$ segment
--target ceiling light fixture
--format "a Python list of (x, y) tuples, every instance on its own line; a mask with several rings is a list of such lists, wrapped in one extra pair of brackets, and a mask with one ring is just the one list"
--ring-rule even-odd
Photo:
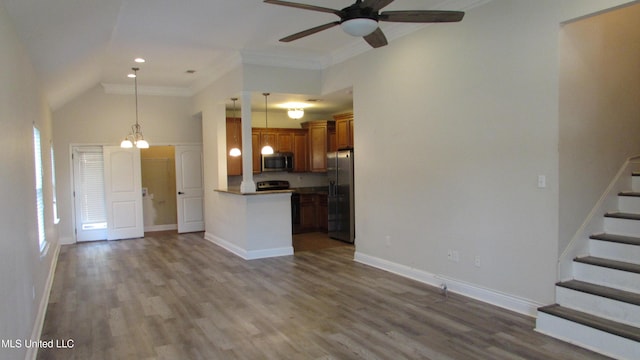
[(304, 115), (304, 109), (300, 108), (295, 108), (293, 109), (289, 109), (287, 113), (290, 118), (296, 120), (302, 118)]
[(146, 61), (145, 59), (141, 58), (137, 57), (139, 58), (135, 58), (134, 61), (137, 63), (145, 63)]
[(342, 22), (340, 25), (344, 32), (350, 35), (358, 37), (366, 36), (374, 32), (378, 27), (378, 23), (376, 20), (369, 18), (354, 18)]
[(137, 79), (137, 72), (140, 68), (135, 67), (131, 69), (134, 71), (134, 75), (135, 103), (135, 117), (136, 121), (135, 124), (131, 126), (131, 131), (124, 139), (121, 143), (121, 148), (132, 148), (134, 147), (144, 149), (149, 148), (149, 144), (144, 138), (141, 127), (138, 121), (138, 102)]
[[(237, 126), (234, 126), (234, 147), (230, 149), (229, 154), (229, 155), (233, 157), (237, 157), (241, 155), (241, 151), (239, 147), (238, 148), (238, 143), (237, 130), (238, 132)], [(230, 98), (233, 102), (233, 118), (235, 122), (236, 116), (236, 102), (239, 98)]]
[[(264, 155), (270, 155), (274, 153), (274, 149), (268, 144), (268, 137), (269, 136), (265, 137), (265, 145), (261, 150), (261, 154)], [(268, 118), (267, 101), (267, 97), (271, 94), (267, 93), (266, 93), (261, 94), (265, 97), (265, 128), (268, 129)]]

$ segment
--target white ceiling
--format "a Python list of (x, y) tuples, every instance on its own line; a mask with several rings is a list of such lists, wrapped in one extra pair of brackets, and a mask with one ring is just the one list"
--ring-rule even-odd
[[(0, 0), (4, 5), (44, 85), (46, 94), (54, 110), (76, 96), (100, 83), (116, 86), (132, 84), (126, 75), (132, 71), (134, 57), (143, 57), (148, 61), (141, 65), (138, 80), (140, 88), (162, 88), (174, 93), (193, 94), (240, 62), (275, 64), (302, 68), (321, 69), (365, 51), (373, 51), (363, 39), (349, 36), (336, 27), (290, 43), (280, 43), (278, 39), (305, 29), (340, 19), (332, 14), (267, 4), (259, 0)], [(382, 10), (465, 10), (483, 3), (488, 0), (397, 0)], [(425, 25), (389, 23), (379, 23), (390, 41)], [(298, 2), (336, 9), (341, 9), (352, 4), (354, 0), (299, 0)], [(345, 101), (346, 91), (323, 98), (324, 105), (329, 108), (333, 101)], [(192, 75), (186, 70), (196, 70)]]

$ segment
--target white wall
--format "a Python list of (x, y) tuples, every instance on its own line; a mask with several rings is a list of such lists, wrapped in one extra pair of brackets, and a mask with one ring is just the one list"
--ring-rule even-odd
[[(560, 22), (620, 3), (612, 1), (527, 1), (496, 0), (469, 11), (461, 23), (434, 25), (326, 70), (325, 92), (344, 87), (348, 81), (353, 84), (355, 121), (356, 249), (362, 254), (427, 273), (441, 276), (536, 304), (553, 302), (558, 254), (559, 177), (558, 130), (559, 89), (558, 38)], [(459, 251), (460, 263), (447, 261), (448, 249)], [(547, 188), (537, 188), (538, 175), (546, 175)], [(480, 268), (474, 266), (476, 255), (482, 260)]]
[[(39, 326), (43, 320), (51, 268), (58, 249), (58, 238), (53, 218), (50, 146), (52, 136), (50, 111), (42, 95), (41, 86), (25, 50), (19, 40), (4, 8), (0, 2), (0, 66), (3, 70), (0, 74), (0, 175), (0, 228), (2, 232), (0, 239), (0, 325), (0, 339), (12, 341), (33, 339), (38, 336)], [(47, 252), (41, 256), (38, 245), (36, 207), (33, 132), (32, 127), (35, 123), (41, 132), (44, 173), (44, 186), (46, 234), (49, 245)], [(27, 351), (25, 347), (14, 349), (1, 347), (0, 358), (7, 359), (25, 358)]]
[(560, 32), (560, 65), (561, 69), (560, 86), (560, 214), (559, 245), (560, 252), (566, 247), (618, 170), (627, 158), (640, 154), (640, 70), (638, 63), (640, 57), (640, 28), (636, 25), (640, 14), (640, 3), (564, 25)]
[[(62, 243), (71, 243), (75, 241), (73, 233), (74, 228), (73, 211), (71, 158), (70, 151), (71, 145), (95, 144), (106, 145), (118, 145), (130, 130), (130, 126), (135, 123), (135, 99), (133, 95), (105, 94), (101, 86), (96, 87), (73, 100), (54, 112), (54, 125), (55, 149), (57, 158), (56, 167), (61, 222), (60, 227), (60, 235)], [(146, 138), (152, 145), (202, 144), (202, 126), (200, 118), (191, 112), (191, 102), (190, 98), (139, 95), (139, 120)]]

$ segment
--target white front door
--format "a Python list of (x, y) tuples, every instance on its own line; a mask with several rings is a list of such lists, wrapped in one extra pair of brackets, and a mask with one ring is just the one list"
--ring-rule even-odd
[(141, 162), (139, 149), (125, 149), (115, 146), (103, 146), (104, 170), (105, 197), (107, 217), (107, 239), (112, 240), (144, 237), (143, 208), (141, 182)]
[(203, 166), (202, 145), (190, 145), (188, 146), (175, 146), (176, 177), (177, 201), (178, 232), (180, 233), (204, 231), (204, 203)]

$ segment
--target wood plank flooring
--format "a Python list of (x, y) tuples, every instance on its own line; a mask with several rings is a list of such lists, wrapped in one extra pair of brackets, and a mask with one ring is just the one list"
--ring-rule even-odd
[(246, 261), (204, 240), (201, 233), (178, 235), (173, 232), (148, 233), (143, 239), (91, 243), (62, 246), (41, 340), (74, 340), (72, 349), (40, 349), (37, 359), (353, 359), (604, 359), (604, 357), (534, 332), (534, 319), (523, 316), (454, 294), (444, 297), (438, 289), (354, 262), (352, 246), (340, 246), (317, 251), (298, 252), (294, 256)]

